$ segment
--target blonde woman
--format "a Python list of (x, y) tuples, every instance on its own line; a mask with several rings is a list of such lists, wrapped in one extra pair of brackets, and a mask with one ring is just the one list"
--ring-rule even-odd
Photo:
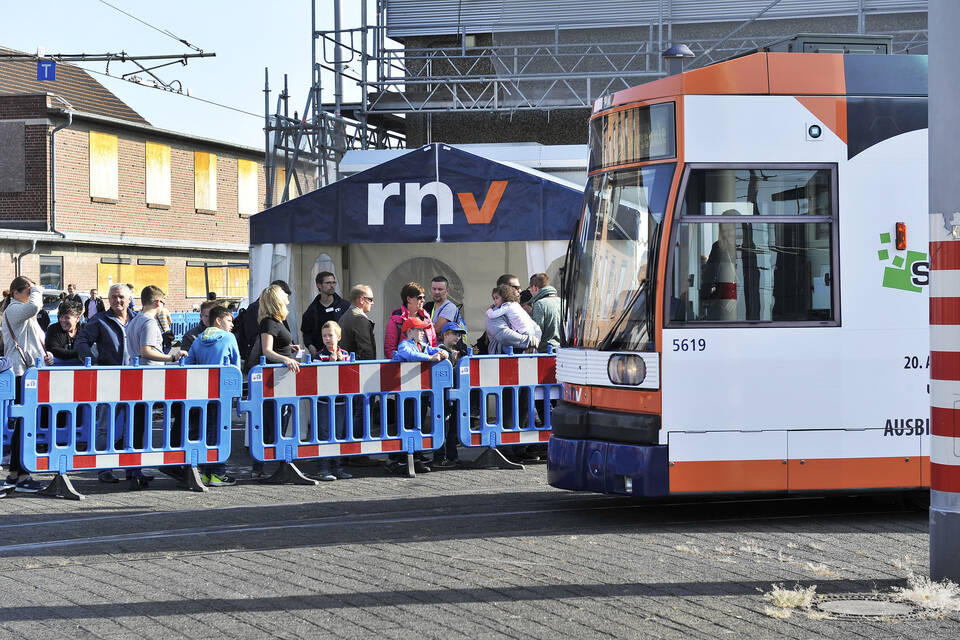
[[(53, 365), (53, 355), (44, 348), (44, 336), (36, 317), (42, 306), (42, 289), (28, 278), (20, 276), (12, 281), (8, 293), (0, 304), (0, 333), (4, 347), (4, 355), (10, 363), (16, 377), (16, 403), (22, 402), (21, 391), (23, 374), (41, 357), (47, 366)], [(20, 459), (20, 424), (15, 424), (10, 446), (9, 474), (0, 488), (0, 497), (5, 497), (14, 491), (32, 493), (40, 492), (45, 486), (31, 478), (30, 474), (22, 467)]]
[(261, 344), (261, 351), (267, 362), (283, 364), (292, 372), (297, 373), (300, 368), (295, 356), (299, 349), (284, 322), (287, 318), (289, 298), (278, 285), (271, 285), (264, 290), (259, 299), (258, 319)]
[[(299, 364), (294, 356), (298, 349), (289, 330), (284, 323), (288, 313), (289, 298), (279, 285), (271, 285), (264, 290), (259, 298), (257, 318), (261, 352), (267, 362), (283, 364), (290, 372), (298, 373), (300, 369)], [(264, 440), (268, 443), (276, 442), (279, 435), (276, 431), (276, 409), (274, 401), (264, 401)], [(281, 405), (280, 410), (282, 428), (286, 429), (292, 414), (292, 407), (288, 405)], [(263, 478), (263, 463), (253, 461), (252, 478)]]

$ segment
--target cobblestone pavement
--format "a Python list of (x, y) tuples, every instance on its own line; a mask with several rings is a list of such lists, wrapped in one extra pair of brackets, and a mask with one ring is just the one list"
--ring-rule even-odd
[(787, 620), (769, 616), (763, 596), (773, 584), (817, 586), (817, 594), (884, 593), (904, 584), (908, 572), (926, 573), (927, 513), (877, 498), (723, 499), (645, 503), (613, 497), (562, 492), (548, 487), (544, 465), (530, 465), (523, 471), (453, 469), (407, 478), (388, 476), (382, 467), (356, 469), (358, 478), (311, 487), (262, 485), (250, 481), (200, 494), (176, 489), (171, 479), (157, 479), (148, 491), (133, 492), (80, 475), (75, 484), (89, 499), (77, 502), (21, 495), (0, 501), (0, 638), (271, 637), (403, 638), (564, 638), (928, 638), (960, 633), (960, 613), (930, 619), (846, 621), (796, 611)]

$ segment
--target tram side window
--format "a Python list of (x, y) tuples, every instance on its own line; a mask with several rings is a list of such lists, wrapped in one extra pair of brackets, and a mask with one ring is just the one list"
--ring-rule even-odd
[(831, 170), (823, 168), (806, 169), (766, 167), (749, 169), (691, 169), (671, 258), (672, 286), (669, 313), (673, 323), (698, 322), (759, 323), (826, 322), (835, 321), (833, 263), (836, 224)]

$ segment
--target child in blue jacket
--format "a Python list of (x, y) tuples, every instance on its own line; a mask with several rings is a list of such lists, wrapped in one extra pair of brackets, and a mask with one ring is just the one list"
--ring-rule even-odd
[[(448, 354), (438, 347), (433, 347), (426, 344), (426, 329), (430, 326), (428, 322), (417, 317), (408, 317), (401, 326), (401, 334), (405, 336), (404, 340), (400, 342), (391, 360), (408, 362), (425, 361), (436, 362), (447, 358)], [(401, 456), (391, 453), (391, 462), (388, 466), (389, 470), (403, 476), (406, 472), (406, 466)], [(404, 423), (407, 428), (415, 428), (416, 420), (412, 403), (403, 403)], [(418, 474), (432, 471), (422, 453), (416, 453), (415, 470)], [(428, 403), (424, 400), (421, 404), (421, 424), (426, 424), (429, 415)]]

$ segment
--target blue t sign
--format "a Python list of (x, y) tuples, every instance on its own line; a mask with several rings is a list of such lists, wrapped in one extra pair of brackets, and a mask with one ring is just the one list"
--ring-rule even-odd
[(42, 60), (37, 62), (37, 81), (55, 81), (56, 77), (56, 66), (54, 61), (46, 60)]

